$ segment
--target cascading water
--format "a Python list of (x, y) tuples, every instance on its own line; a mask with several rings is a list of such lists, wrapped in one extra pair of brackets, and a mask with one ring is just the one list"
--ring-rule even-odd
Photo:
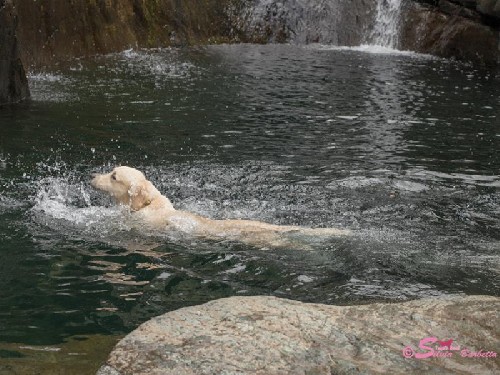
[(236, 18), (239, 20), (239, 27), (251, 41), (256, 40), (262, 42), (281, 42), (285, 41), (300, 44), (316, 43), (335, 46), (346, 46), (373, 45), (393, 49), (398, 49), (400, 23), (403, 0), (379, 0), (375, 1), (355, 0), (290, 0), (286, 1), (266, 0), (248, 0), (247, 5)]
[(372, 27), (375, 2), (363, 0), (290, 0), (286, 1), (268, 0), (248, 0), (247, 5), (236, 18), (239, 20), (239, 27), (251, 41), (270, 42), (281, 42), (285, 41), (300, 44), (316, 43), (340, 46), (350, 46), (359, 45)]
[(377, 0), (377, 2), (374, 27), (369, 36), (368, 43), (374, 45), (397, 49), (399, 44), (399, 31), (402, 0)]

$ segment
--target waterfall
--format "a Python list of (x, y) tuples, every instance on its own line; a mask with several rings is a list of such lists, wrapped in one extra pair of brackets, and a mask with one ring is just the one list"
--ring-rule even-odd
[(237, 20), (237, 29), (242, 31), (245, 36), (244, 40), (263, 43), (274, 42), (289, 42), (299, 44), (317, 43), (335, 46), (348, 46), (373, 45), (393, 49), (398, 49), (400, 22), (403, 0), (242, 0), (244, 5), (233, 18)]
[(402, 4), (401, 5), (402, 0), (377, 0), (377, 4), (375, 14), (375, 21), (373, 29), (370, 33), (368, 43), (374, 45), (397, 49), (399, 44), (399, 29)]
[(298, 44), (305, 44), (316, 43), (339, 46), (352, 46), (362, 44), (373, 23), (373, 16), (375, 9), (375, 1), (371, 0), (242, 0), (244, 5), (242, 10), (234, 18), (238, 20), (237, 29), (242, 30), (247, 40), (261, 42), (288, 42)]

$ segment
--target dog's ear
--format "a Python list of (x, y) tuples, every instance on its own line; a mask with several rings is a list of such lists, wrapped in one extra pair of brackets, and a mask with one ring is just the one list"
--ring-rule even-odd
[(133, 184), (128, 191), (130, 200), (129, 206), (133, 211), (137, 211), (151, 204), (152, 198), (152, 192), (151, 188), (152, 184), (148, 181), (145, 181), (138, 184)]

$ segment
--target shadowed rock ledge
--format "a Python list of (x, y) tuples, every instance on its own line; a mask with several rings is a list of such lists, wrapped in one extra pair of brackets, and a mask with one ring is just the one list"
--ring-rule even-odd
[[(500, 330), (498, 324), (500, 316), (500, 298), (479, 296), (419, 300), (403, 303), (354, 306), (334, 306), (304, 303), (272, 297), (231, 297), (173, 311), (146, 322), (118, 343), (97, 375), (142, 374), (324, 374), (424, 373), (429, 374), (499, 374), (499, 361), (493, 354), (499, 352)], [(431, 336), (441, 341), (453, 340), (452, 349), (461, 348), (455, 351), (445, 350), (439, 353), (450, 353), (452, 357), (420, 359), (403, 357), (403, 349), (409, 346), (419, 353), (429, 352), (418, 348), (420, 340)], [(470, 353), (480, 352), (487, 356), (471, 358)], [(428, 345), (438, 351), (437, 343)], [(406, 349), (407, 357), (412, 355), (411, 349)]]
[(11, 0), (0, 0), (0, 105), (18, 102), (28, 98), (30, 95), (27, 81), (24, 69), (19, 56), (19, 49), (16, 35), (17, 19)]
[[(476, 0), (415, 0), (406, 3), (401, 30), (401, 49), (430, 54), (442, 57), (488, 65), (497, 65), (499, 56), (500, 1)], [(499, 11), (495, 13), (495, 1)]]

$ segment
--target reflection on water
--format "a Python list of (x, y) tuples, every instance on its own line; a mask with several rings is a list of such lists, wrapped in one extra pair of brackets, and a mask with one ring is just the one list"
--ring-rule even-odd
[(6, 374), (68, 375), (95, 374), (101, 365), (107, 358), (107, 354), (119, 340), (121, 336), (99, 335), (93, 335), (91, 336), (75, 336), (67, 339), (65, 343), (60, 345), (52, 345), (36, 346), (14, 343), (0, 343), (0, 374)]
[[(500, 162), (497, 151), (500, 142), (498, 75), (448, 61), (410, 54), (370, 54), (354, 50), (334, 50), (320, 46), (257, 46), (245, 45), (132, 52), (75, 61), (57, 71), (31, 74), (33, 103), (0, 112), (0, 294), (0, 335), (2, 342), (29, 345), (56, 345), (74, 335), (123, 334), (149, 318), (173, 309), (231, 295), (274, 295), (306, 301), (341, 304), (383, 300), (401, 300), (456, 293), (498, 295), (499, 286)], [(107, 170), (118, 163), (138, 167), (179, 208), (216, 218), (248, 218), (282, 224), (353, 229), (353, 237), (320, 241), (315, 238), (302, 239), (304, 248), (262, 250), (227, 241), (211, 242), (144, 231), (131, 212), (112, 205), (108, 198), (92, 190), (88, 184), (90, 173)]]

